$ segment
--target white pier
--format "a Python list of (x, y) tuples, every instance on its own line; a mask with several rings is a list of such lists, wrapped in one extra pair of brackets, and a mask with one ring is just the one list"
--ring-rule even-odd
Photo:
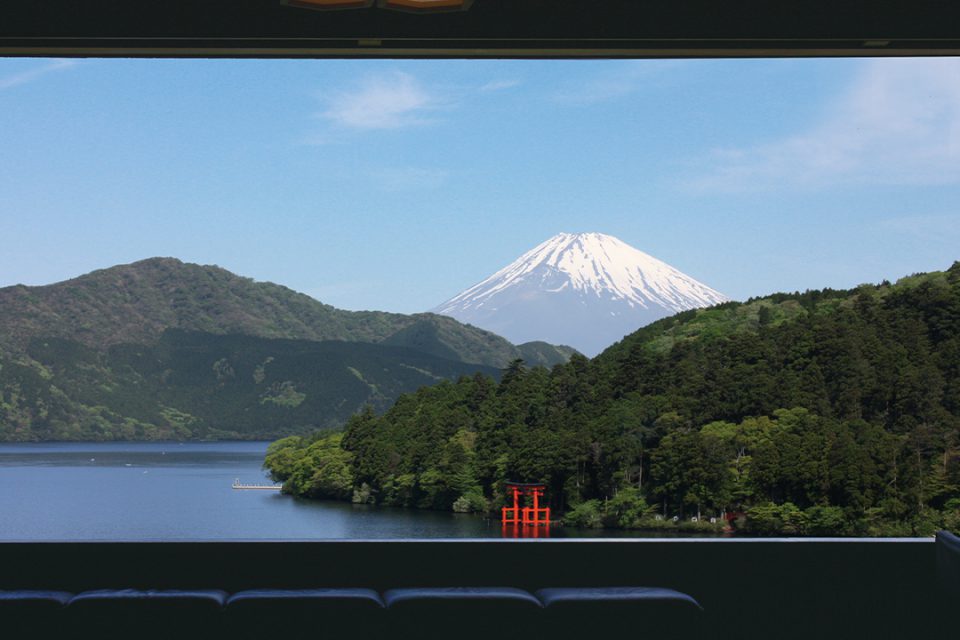
[(270, 485), (248, 484), (242, 484), (238, 478), (232, 483), (232, 488), (236, 490), (271, 490), (278, 491), (282, 489), (282, 485)]

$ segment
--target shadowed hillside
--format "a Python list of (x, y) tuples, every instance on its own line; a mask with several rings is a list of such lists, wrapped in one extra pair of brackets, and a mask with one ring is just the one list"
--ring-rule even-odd
[(547, 366), (567, 361), (570, 349), (543, 344), (514, 346), (499, 336), (435, 314), (406, 315), (371, 311), (342, 311), (279, 285), (239, 277), (219, 267), (188, 264), (165, 257), (100, 270), (65, 282), (39, 287), (14, 286), (0, 289), (0, 440), (122, 439), (271, 437), (339, 426), (366, 404), (382, 411), (401, 394), (446, 379), (481, 372), (494, 375), (516, 357)]
[[(261, 337), (312, 340), (335, 340), (407, 344), (411, 334), (430, 332), (433, 337), (421, 345), (429, 352), (462, 361), (500, 367), (522, 354), (512, 344), (495, 334), (434, 314), (407, 315), (374, 311), (343, 311), (277, 284), (240, 277), (220, 267), (190, 264), (171, 258), (155, 258), (92, 272), (68, 281), (40, 287), (13, 286), (0, 289), (0, 347), (21, 352), (33, 337), (64, 337), (97, 348), (123, 343), (154, 343), (163, 331), (170, 328), (219, 334), (241, 334)], [(559, 352), (550, 365), (566, 360)]]
[(271, 339), (168, 330), (155, 344), (117, 344), (102, 352), (73, 341), (55, 338), (32, 340), (27, 349), (29, 359), (0, 361), (0, 441), (227, 438), (267, 438), (341, 426), (349, 417), (366, 406), (383, 411), (399, 395), (444, 380), (481, 371), (489, 375), (499, 375), (498, 369), (444, 359), (403, 347), (363, 343)]

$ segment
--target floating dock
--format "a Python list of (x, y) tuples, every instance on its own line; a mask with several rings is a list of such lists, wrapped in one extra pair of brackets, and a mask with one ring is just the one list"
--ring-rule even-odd
[(271, 485), (249, 484), (243, 484), (237, 479), (232, 483), (232, 488), (236, 490), (271, 490), (278, 491), (282, 489), (282, 485)]

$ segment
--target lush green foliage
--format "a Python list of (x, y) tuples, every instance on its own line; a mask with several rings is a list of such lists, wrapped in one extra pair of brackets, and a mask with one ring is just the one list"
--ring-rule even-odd
[(216, 335), (170, 330), (154, 345), (117, 345), (102, 352), (62, 339), (33, 340), (22, 359), (0, 358), (0, 441), (226, 438), (252, 438), (275, 437), (343, 425), (350, 416), (368, 405), (384, 411), (402, 393), (480, 370), (497, 376), (497, 369), (445, 359), (404, 347), (336, 341), (317, 342)]
[[(356, 312), (340, 310), (282, 286), (240, 277), (218, 267), (183, 263), (173, 258), (154, 258), (127, 265), (116, 266), (53, 285), (37, 287), (16, 286), (0, 288), (0, 353), (21, 354), (35, 338), (64, 338), (96, 349), (119, 344), (154, 344), (167, 328), (215, 334), (238, 334), (262, 337), (323, 341), (384, 342), (459, 361), (501, 367), (514, 358), (527, 356), (529, 352), (494, 334), (446, 317), (428, 313), (408, 315), (371, 311)], [(565, 361), (567, 350), (547, 345), (539, 350), (547, 366)]]
[(274, 477), (284, 482), (286, 491), (307, 497), (343, 499), (352, 499), (354, 492), (354, 477), (351, 470), (352, 455), (341, 448), (342, 433), (314, 437), (308, 440), (295, 436), (285, 438), (271, 444), (267, 454), (272, 460)]
[(341, 311), (275, 284), (254, 282), (216, 267), (185, 264), (173, 259), (153, 259), (91, 273), (73, 280), (44, 287), (7, 287), (0, 292), (0, 440), (155, 439), (273, 437), (340, 425), (366, 404), (383, 411), (400, 394), (444, 379), (478, 371), (496, 374), (496, 368), (523, 354), (548, 365), (567, 361), (570, 350), (541, 343), (516, 346), (493, 334), (442, 316)]
[[(547, 482), (552, 505), (576, 526), (659, 527), (676, 526), (715, 527), (728, 517), (744, 530), (760, 534), (921, 535), (960, 519), (960, 263), (949, 270), (851, 290), (786, 294), (683, 313), (644, 328), (591, 361), (577, 356), (549, 371), (512, 362), (498, 382), (479, 374), (404, 395), (381, 417), (370, 410), (349, 420), (340, 447), (350, 455), (354, 486), (363, 488), (364, 499), (383, 504), (449, 509), (481, 495), (494, 506), (504, 503), (503, 484), (506, 480)], [(275, 454), (265, 460), (278, 479)]]

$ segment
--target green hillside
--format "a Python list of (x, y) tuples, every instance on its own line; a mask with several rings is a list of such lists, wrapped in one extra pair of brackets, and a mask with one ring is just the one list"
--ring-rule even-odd
[(531, 367), (540, 366), (549, 368), (557, 364), (561, 364), (569, 361), (572, 356), (578, 353), (574, 348), (564, 345), (554, 345), (541, 341), (533, 341), (517, 345), (519, 359), (522, 359), (526, 365)]
[(498, 382), (480, 375), (423, 389), (400, 398), (382, 417), (369, 412), (351, 419), (342, 438), (289, 438), (273, 444), (265, 463), (293, 494), (438, 509), (481, 510), (501, 505), (505, 480), (547, 482), (552, 505), (574, 525), (718, 530), (728, 513), (740, 529), (755, 533), (826, 535), (927, 535), (937, 526), (960, 524), (960, 262), (950, 269), (852, 290), (781, 294), (679, 314), (638, 331), (590, 361), (578, 356), (550, 371), (512, 365)]
[[(217, 334), (234, 334), (315, 341), (334, 340), (393, 344), (423, 348), (426, 352), (466, 362), (499, 367), (522, 355), (519, 349), (499, 336), (443, 316), (428, 313), (409, 315), (371, 311), (343, 311), (277, 284), (240, 277), (219, 267), (185, 263), (171, 258), (155, 258), (92, 272), (68, 281), (37, 287), (16, 286), (0, 288), (0, 352), (22, 353), (32, 339), (40, 337), (64, 338), (99, 349), (120, 343), (152, 344), (169, 328)], [(566, 360), (559, 350), (548, 365)]]
[(445, 359), (403, 347), (336, 341), (285, 340), (169, 330), (153, 345), (120, 344), (101, 352), (73, 341), (55, 338), (33, 340), (28, 346), (26, 359), (0, 359), (0, 441), (226, 438), (266, 438), (341, 426), (349, 417), (367, 405), (382, 411), (400, 394), (479, 370), (491, 375), (499, 374), (497, 369)]
[(370, 311), (356, 312), (339, 310), (281, 286), (240, 277), (218, 267), (187, 264), (171, 258), (157, 258), (97, 271), (65, 282), (39, 287), (14, 286), (0, 289), (0, 441), (273, 437), (339, 426), (364, 405), (383, 411), (401, 394), (443, 380), (481, 371), (494, 376), (514, 358), (526, 357), (546, 367), (569, 359), (570, 349), (544, 344), (515, 346), (495, 334), (434, 314), (407, 315)]

